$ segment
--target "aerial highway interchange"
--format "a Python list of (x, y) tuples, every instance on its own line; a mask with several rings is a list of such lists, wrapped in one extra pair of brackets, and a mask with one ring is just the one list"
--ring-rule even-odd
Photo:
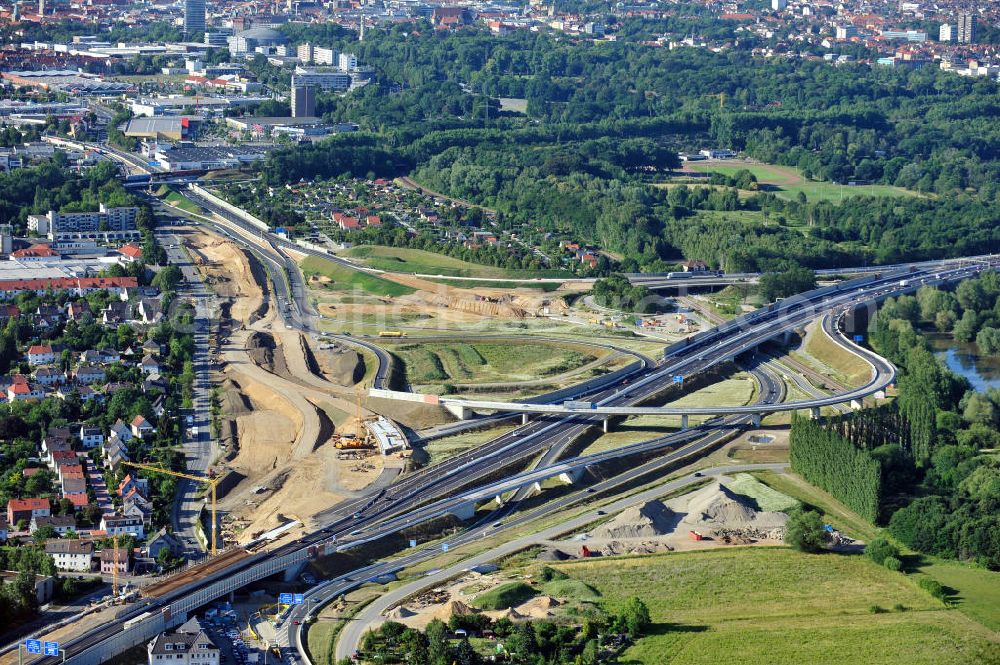
[[(526, 524), (539, 514), (587, 499), (589, 493), (609, 491), (619, 485), (703, 452), (736, 429), (759, 422), (760, 415), (782, 410), (809, 410), (816, 416), (820, 408), (860, 399), (886, 387), (895, 378), (893, 365), (854, 343), (837, 328), (850, 311), (927, 284), (944, 284), (972, 276), (998, 263), (990, 256), (971, 260), (912, 265), (857, 278), (783, 300), (668, 347), (657, 363), (641, 360), (612, 374), (546, 397), (517, 404), (442, 399), (440, 404), (465, 410), (513, 411), (534, 416), (515, 430), (440, 463), (417, 470), (371, 496), (345, 501), (316, 517), (321, 527), (296, 541), (250, 554), (238, 548), (178, 573), (159, 594), (143, 598), (103, 624), (65, 643), (66, 662), (88, 665), (142, 642), (210, 601), (250, 583), (285, 571), (297, 572), (310, 559), (373, 541), (406, 527), (448, 513), (473, 518), (477, 504), (512, 491), (511, 499), (485, 518), (477, 520), (452, 540), (455, 546), (476, 538), (484, 529), (498, 531)], [(755, 350), (763, 343), (819, 318), (829, 334), (871, 364), (871, 380), (859, 389), (787, 403), (776, 361)], [(257, 256), (267, 267), (285, 326), (315, 334), (303, 281), (287, 251), (311, 252), (256, 227), (196, 193), (187, 190), (186, 195), (207, 213), (196, 218)], [(756, 403), (740, 407), (698, 407), (684, 409), (642, 406), (672, 386), (677, 376), (691, 377), (729, 359), (746, 364), (760, 387)], [(644, 413), (723, 416), (710, 424), (683, 429), (666, 437), (591, 456), (560, 459), (569, 445), (587, 429), (605, 424), (608, 417)], [(572, 478), (586, 467), (632, 455), (643, 461), (629, 471), (522, 514), (516, 512), (518, 499), (536, 482), (561, 475)], [(377, 563), (324, 583), (309, 592), (312, 607), (370, 579), (434, 556), (436, 548), (416, 549), (391, 562)], [(364, 346), (377, 355), (379, 365), (372, 389), (384, 390), (390, 358), (377, 344), (354, 337), (338, 337), (342, 343)], [(288, 620), (287, 646), (301, 648), (301, 624)], [(543, 458), (524, 472), (523, 463), (541, 453)], [(564, 403), (570, 399), (587, 403), (586, 409)], [(33, 661), (48, 664), (61, 660), (50, 657)], [(301, 617), (306, 610), (295, 608), (292, 616)]]

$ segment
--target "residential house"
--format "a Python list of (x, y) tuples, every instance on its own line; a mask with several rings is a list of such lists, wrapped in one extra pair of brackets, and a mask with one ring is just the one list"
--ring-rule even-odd
[(33, 374), (34, 379), (39, 385), (47, 387), (56, 386), (60, 384), (63, 380), (63, 374), (59, 371), (50, 367), (39, 367)]
[(105, 439), (103, 432), (100, 427), (85, 425), (80, 427), (79, 436), (84, 449), (89, 450), (102, 445)]
[(162, 320), (163, 316), (161, 308), (161, 301), (154, 299), (144, 298), (139, 301), (138, 312), (142, 322), (146, 324), (157, 324)]
[(133, 438), (133, 434), (131, 428), (120, 419), (119, 419), (111, 426), (111, 434), (116, 436), (125, 444)]
[(148, 479), (140, 478), (136, 477), (131, 474), (126, 474), (118, 487), (117, 491), (119, 496), (124, 497), (133, 490), (137, 490), (144, 495), (148, 495), (149, 491)]
[(116, 438), (112, 440), (118, 443), (109, 449), (106, 442), (105, 449), (104, 464), (106, 468), (116, 472), (121, 468), (124, 462), (132, 461), (125, 446)]
[(56, 322), (61, 322), (63, 318), (63, 313), (61, 307), (54, 304), (42, 303), (36, 308), (35, 316), (45, 320)]
[(155, 432), (155, 428), (141, 415), (136, 415), (131, 424), (131, 431), (134, 436), (143, 439)]
[(29, 347), (27, 354), (28, 362), (33, 365), (40, 365), (53, 363), (55, 360), (55, 355), (52, 346), (48, 345), (33, 345)]
[(90, 385), (106, 381), (106, 374), (104, 368), (93, 366), (83, 366), (77, 368), (73, 376), (77, 382), (84, 385)]
[(159, 373), (150, 373), (143, 382), (142, 388), (143, 392), (147, 393), (155, 391), (165, 392), (169, 385), (166, 379), (162, 377)]
[(100, 525), (100, 529), (106, 532), (108, 536), (121, 535), (132, 535), (139, 539), (144, 538), (144, 528), (142, 520), (134, 517), (129, 517), (117, 515), (103, 515)]
[(50, 454), (47, 462), (54, 473), (58, 476), (59, 468), (65, 465), (79, 465), (79, 459), (74, 451), (70, 450), (55, 450)]
[(162, 353), (163, 349), (159, 343), (152, 339), (147, 339), (140, 348), (144, 354), (151, 354), (158, 355)]
[(27, 499), (9, 499), (7, 507), (7, 523), (13, 527), (22, 519), (29, 523), (35, 517), (45, 517), (51, 515), (49, 498), (29, 498)]
[(65, 401), (74, 395), (82, 402), (86, 402), (103, 397), (102, 395), (96, 392), (87, 385), (65, 385), (59, 387), (56, 391), (55, 396)]
[(151, 354), (148, 354), (144, 356), (139, 364), (141, 371), (146, 374), (159, 373), (161, 368), (159, 361)]
[(70, 516), (53, 516), (38, 516), (31, 519), (29, 527), (29, 532), (33, 534), (40, 529), (47, 527), (51, 527), (59, 536), (63, 536), (70, 531), (76, 529), (76, 522), (74, 517)]
[(171, 634), (159, 634), (147, 644), (148, 665), (219, 665), (221, 657), (221, 652), (198, 622), (195, 616)]
[(63, 478), (61, 482), (62, 498), (69, 500), (73, 503), (75, 508), (81, 505), (86, 507), (87, 503), (87, 486), (85, 478), (81, 476), (79, 477), (75, 476), (68, 476)]
[(118, 252), (122, 257), (118, 260), (122, 263), (130, 263), (141, 260), (143, 255), (141, 247), (133, 243), (129, 243), (119, 248)]
[(681, 265), (684, 272), (700, 273), (707, 272), (709, 268), (706, 262), (702, 260), (686, 260)]
[(129, 306), (128, 302), (113, 301), (108, 304), (101, 313), (101, 321), (105, 326), (122, 324), (127, 322), (129, 318)]
[(82, 299), (74, 301), (70, 301), (66, 306), (66, 315), (67, 319), (75, 321), (84, 321), (93, 318), (93, 313), (88, 301)]
[(167, 531), (163, 528), (150, 538), (146, 545), (147, 555), (152, 558), (157, 558), (161, 551), (166, 550), (173, 556), (178, 557), (183, 555), (185, 550), (184, 544), (175, 536)]
[(128, 517), (140, 518), (143, 522), (144, 526), (150, 526), (153, 510), (153, 503), (141, 493), (138, 488), (131, 488), (123, 498), (122, 509), (122, 514)]
[(120, 354), (114, 349), (103, 349), (97, 350), (89, 349), (80, 354), (79, 362), (82, 364), (93, 365), (106, 365), (119, 362), (120, 358)]
[(105, 548), (99, 552), (100, 569), (102, 574), (112, 574), (117, 566), (117, 574), (128, 574), (132, 568), (131, 550), (126, 548)]
[(46, 553), (53, 558), (56, 568), (65, 572), (90, 572), (93, 567), (93, 542), (77, 539), (51, 539), (46, 541), (44, 548)]
[(7, 393), (7, 399), (9, 402), (30, 400), (34, 399), (39, 400), (44, 399), (45, 395), (45, 391), (38, 384), (26, 382), (15, 382), (8, 386)]

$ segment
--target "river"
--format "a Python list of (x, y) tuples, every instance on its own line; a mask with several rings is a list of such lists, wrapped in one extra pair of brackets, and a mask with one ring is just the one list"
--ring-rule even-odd
[(983, 392), (991, 388), (1000, 388), (1000, 356), (988, 356), (981, 354), (975, 344), (956, 341), (950, 335), (932, 334), (929, 337), (932, 349), (937, 357), (941, 358), (950, 370), (966, 378), (975, 390)]

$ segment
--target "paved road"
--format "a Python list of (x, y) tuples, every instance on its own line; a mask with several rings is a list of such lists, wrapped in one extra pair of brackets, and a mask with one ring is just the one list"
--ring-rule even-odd
[[(189, 416), (191, 421), (183, 424), (183, 443), (188, 474), (205, 475), (219, 453), (217, 443), (211, 434), (210, 393), (210, 369), (209, 345), (213, 322), (217, 322), (217, 303), (214, 295), (204, 284), (199, 273), (170, 227), (166, 226), (157, 229), (157, 240), (167, 253), (170, 263), (180, 268), (185, 281), (179, 286), (175, 302), (194, 304), (195, 316), (192, 332), (195, 341), (193, 361), (195, 373), (192, 408), (185, 412), (185, 422)], [(194, 481), (178, 479), (178, 489), (171, 516), (174, 532), (184, 541), (186, 558), (191, 559), (204, 555), (197, 535), (200, 531), (200, 518), (205, 502), (202, 496), (205, 486)], [(207, 547), (211, 542), (210, 529), (206, 531)]]

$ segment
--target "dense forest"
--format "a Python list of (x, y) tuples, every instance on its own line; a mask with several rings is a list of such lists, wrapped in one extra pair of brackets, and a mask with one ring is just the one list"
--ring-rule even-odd
[(916, 550), (945, 557), (971, 560), (995, 570), (1000, 569), (1000, 464), (990, 452), (1000, 447), (1000, 390), (973, 391), (965, 380), (950, 372), (930, 350), (924, 331), (950, 332), (959, 340), (983, 340), (980, 352), (996, 353), (988, 350), (1000, 325), (1000, 275), (993, 272), (962, 282), (953, 292), (924, 286), (915, 295), (889, 299), (879, 311), (871, 333), (871, 345), (899, 367), (898, 398), (890, 405), (840, 418), (823, 427), (812, 421), (795, 420), (792, 435), (792, 467), (829, 491), (870, 520), (888, 524), (889, 533)]
[[(593, 43), (518, 31), (503, 37), (472, 31), (445, 34), (399, 26), (356, 42), (351, 32), (319, 26), (283, 27), (293, 39), (356, 52), (360, 62), (376, 67), (375, 82), (348, 95), (322, 95), (317, 107), (327, 120), (358, 123), (361, 133), (336, 136), (318, 145), (274, 152), (260, 168), (269, 184), (349, 174), (359, 177), (410, 175), (431, 188), (499, 210), (508, 226), (529, 222), (553, 231), (568, 232), (626, 257), (621, 270), (664, 270), (681, 257), (704, 259), (713, 267), (736, 271), (783, 269), (789, 260), (814, 269), (1000, 250), (1000, 122), (1000, 96), (995, 82), (960, 77), (933, 69), (873, 68), (784, 59), (754, 59), (742, 48), (719, 54), (693, 49), (670, 51), (629, 42)], [(745, 181), (720, 182), (715, 189), (651, 186), (677, 167), (677, 151), (726, 146), (761, 160), (799, 168), (808, 179), (891, 184), (925, 193), (923, 197), (893, 198), (851, 197), (839, 204), (802, 197), (786, 201)], [(525, 98), (526, 115), (500, 109), (499, 98)]]

